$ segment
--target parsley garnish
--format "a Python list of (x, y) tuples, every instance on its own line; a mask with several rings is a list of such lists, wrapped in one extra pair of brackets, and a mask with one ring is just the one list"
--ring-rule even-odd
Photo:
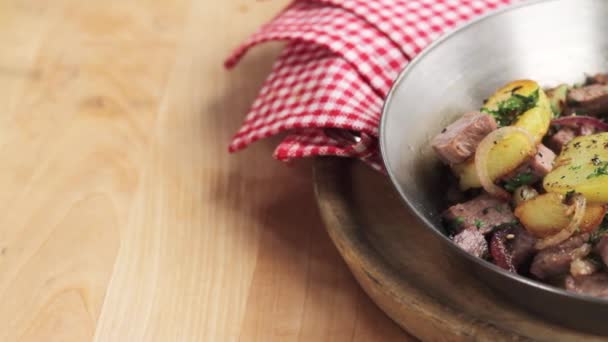
[(579, 166), (571, 166), (570, 165), (569, 170), (578, 170), (582, 168), (582, 165), (577, 165)]
[(522, 114), (535, 107), (539, 97), (539, 89), (537, 89), (527, 97), (513, 92), (517, 89), (512, 90), (511, 97), (498, 103), (495, 110), (490, 109), (486, 107), (482, 107), (481, 111), (494, 116), (500, 127), (511, 125)]
[(475, 222), (474, 223), (477, 228), (480, 229), (483, 225), (484, 224), (483, 221), (479, 220), (480, 219), (475, 219)]
[(523, 185), (527, 185), (533, 182), (534, 178), (533, 174), (530, 172), (525, 172), (519, 174), (511, 179), (505, 182), (505, 186), (504, 186), (507, 191), (512, 192), (516, 190), (519, 187)]
[(604, 175), (608, 175), (608, 162), (603, 162), (599, 164), (599, 165), (593, 172), (586, 177), (588, 179), (598, 177)]
[(463, 224), (464, 223), (464, 219), (461, 217), (456, 217), (455, 221), (454, 221), (457, 226), (458, 224), (458, 226)]

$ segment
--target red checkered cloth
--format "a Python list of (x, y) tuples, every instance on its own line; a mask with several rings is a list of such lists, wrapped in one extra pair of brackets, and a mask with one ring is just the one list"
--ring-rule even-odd
[(228, 150), (235, 152), (260, 139), (284, 132), (289, 133), (275, 150), (274, 156), (280, 160), (314, 156), (335, 156), (359, 158), (378, 170), (383, 169), (378, 152), (378, 129), (383, 101), (396, 77), (409, 61), (444, 32), (475, 17), (518, 0), (320, 0), (304, 1), (295, 1), (274, 19), (249, 38), (225, 63), (228, 68), (235, 66), (251, 47), (270, 40), (287, 40), (288, 44), (275, 63), (271, 72), (246, 117), (244, 124), (234, 137)]

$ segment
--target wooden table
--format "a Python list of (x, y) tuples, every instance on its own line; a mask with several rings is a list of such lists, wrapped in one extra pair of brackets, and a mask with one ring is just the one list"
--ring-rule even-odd
[(221, 68), (223, 57), (258, 26), (273, 16), (288, 1), (112, 0), (101, 1), (55, 0), (6, 0), (0, 2), (0, 40), (5, 44), (0, 57), (0, 208), (0, 341), (226, 341), (230, 340), (381, 341), (410, 338), (377, 309), (358, 287), (324, 232), (313, 197), (309, 162), (287, 166), (271, 159), (271, 151), (278, 140), (261, 142), (237, 155), (227, 155), (226, 147), (281, 47), (274, 45), (258, 48), (232, 73)]

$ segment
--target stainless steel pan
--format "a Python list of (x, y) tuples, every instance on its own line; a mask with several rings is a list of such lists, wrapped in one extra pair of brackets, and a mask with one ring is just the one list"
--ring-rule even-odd
[[(470, 264), (471, 269), (510, 299), (541, 315), (579, 329), (608, 334), (608, 301), (569, 293), (563, 290), (507, 272), (486, 261), (472, 257), (459, 249), (446, 237), (438, 215), (444, 208), (444, 188), (442, 184), (441, 168), (430, 147), (430, 139), (466, 111), (479, 108), (482, 101), (501, 85), (516, 79), (529, 78), (548, 86), (564, 82), (572, 83), (584, 80), (584, 73), (608, 72), (608, 0), (550, 0), (545, 1), (529, 1), (482, 18), (453, 32), (434, 44), (414, 60), (398, 78), (385, 104), (380, 133), (382, 155), (392, 181), (407, 204), (416, 214), (425, 226), (437, 233), (444, 242), (445, 248), (453, 250), (455, 256)], [(446, 286), (458, 286), (446, 282)]]

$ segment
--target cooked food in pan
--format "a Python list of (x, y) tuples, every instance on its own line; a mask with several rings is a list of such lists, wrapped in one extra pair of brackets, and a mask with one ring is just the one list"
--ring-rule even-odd
[(608, 74), (599, 74), (588, 78), (583, 85), (562, 85), (546, 90), (533, 80), (518, 80), (507, 84), (486, 100), (480, 110), (467, 113), (441, 131), (433, 140), (432, 146), (438, 157), (448, 166), (452, 185), (447, 195), (449, 206), (443, 213), (443, 220), (455, 243), (470, 254), (485, 259), (510, 272), (517, 273), (579, 293), (599, 297), (608, 297), (608, 182), (608, 99)]

